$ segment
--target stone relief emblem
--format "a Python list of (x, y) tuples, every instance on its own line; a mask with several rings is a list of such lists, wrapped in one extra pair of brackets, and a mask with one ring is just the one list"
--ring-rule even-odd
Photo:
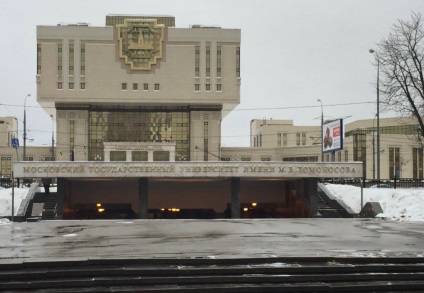
[(117, 29), (119, 45), (119, 50), (120, 58), (123, 58), (126, 64), (130, 65), (131, 70), (150, 70), (152, 65), (157, 63), (158, 59), (162, 58), (162, 47), (164, 36), (164, 26), (158, 26), (156, 20), (134, 20), (126, 19), (123, 25), (118, 25)]

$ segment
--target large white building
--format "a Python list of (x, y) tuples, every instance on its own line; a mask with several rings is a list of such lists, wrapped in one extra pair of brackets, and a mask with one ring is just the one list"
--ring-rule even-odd
[[(240, 103), (240, 30), (196, 25), (189, 28), (176, 28), (174, 16), (134, 16), (108, 15), (105, 27), (92, 27), (86, 24), (75, 24), (37, 27), (37, 100), (57, 121), (57, 140), (56, 161), (92, 161), (96, 160), (125, 161), (173, 161), (188, 160), (213, 161), (218, 159), (209, 153), (220, 153), (220, 122), (224, 114)], [(108, 154), (103, 153), (107, 143)]]

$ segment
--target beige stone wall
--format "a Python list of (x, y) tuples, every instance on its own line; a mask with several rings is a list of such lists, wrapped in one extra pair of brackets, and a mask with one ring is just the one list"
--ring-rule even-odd
[(19, 137), (18, 128), (18, 122), (17, 118), (13, 117), (0, 117), (0, 147), (8, 147), (12, 146), (12, 141), (11, 143), (12, 138), (17, 138)]

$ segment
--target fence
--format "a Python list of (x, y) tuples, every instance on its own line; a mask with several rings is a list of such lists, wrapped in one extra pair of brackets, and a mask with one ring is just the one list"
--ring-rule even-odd
[[(395, 188), (408, 189), (415, 189), (420, 188), (424, 189), (424, 179), (397, 179), (395, 180), (363, 180), (362, 183), (364, 188), (392, 188), (397, 189)], [(325, 183), (339, 184), (344, 185), (350, 185), (360, 187), (362, 182), (358, 179), (353, 180), (343, 179), (333, 179), (331, 180), (324, 180)]]

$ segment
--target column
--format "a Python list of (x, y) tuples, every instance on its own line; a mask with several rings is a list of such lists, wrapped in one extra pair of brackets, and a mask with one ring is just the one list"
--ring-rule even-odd
[(127, 162), (131, 162), (132, 160), (132, 151), (128, 150), (126, 152), (126, 160)]
[(104, 151), (104, 162), (110, 162), (110, 150), (105, 148)]
[(231, 181), (231, 218), (240, 218), (240, 178), (232, 178)]
[(175, 151), (170, 151), (170, 162), (175, 162)]
[(153, 151), (149, 150), (148, 151), (148, 162), (153, 162)]
[(148, 178), (140, 178), (139, 181), (139, 218), (142, 219), (147, 219), (148, 217)]

